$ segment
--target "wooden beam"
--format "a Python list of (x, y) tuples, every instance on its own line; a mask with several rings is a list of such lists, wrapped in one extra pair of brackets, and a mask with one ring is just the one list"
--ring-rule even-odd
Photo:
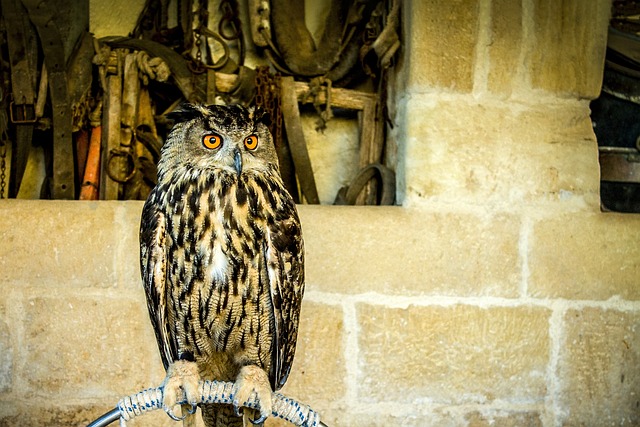
[[(331, 88), (331, 103), (333, 107), (355, 110), (363, 110), (368, 104), (375, 103), (376, 95), (371, 93), (341, 88)], [(221, 92), (229, 92), (236, 83), (237, 74), (216, 73), (216, 89)], [(294, 82), (295, 93), (299, 102), (303, 101), (304, 96), (309, 89), (309, 85), (304, 82)], [(326, 94), (322, 92), (319, 95), (321, 104), (326, 102)], [(305, 102), (312, 103), (311, 99)]]
[(294, 161), (294, 165), (299, 184), (307, 203), (312, 204), (319, 204), (319, 200), (311, 163), (302, 128), (293, 77), (283, 77), (281, 80), (281, 91), (282, 89), (281, 103), (282, 113), (291, 154)]

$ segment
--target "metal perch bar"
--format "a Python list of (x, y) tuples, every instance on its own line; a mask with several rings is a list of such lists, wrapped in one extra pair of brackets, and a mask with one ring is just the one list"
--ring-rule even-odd
[[(162, 408), (163, 392), (163, 387), (157, 387), (144, 390), (138, 393), (125, 397), (119, 401), (116, 407), (88, 425), (88, 427), (104, 427), (120, 419), (120, 426), (125, 427), (127, 421), (144, 413)], [(273, 392), (272, 397), (273, 409), (271, 415), (280, 418), (300, 427), (327, 427), (320, 419), (319, 415), (308, 406), (300, 403), (281, 394)], [(200, 398), (197, 403), (207, 403), (232, 404), (233, 398), (232, 394), (233, 382), (209, 381), (201, 381), (199, 384)], [(250, 408), (259, 409), (259, 402), (253, 397), (241, 405)]]

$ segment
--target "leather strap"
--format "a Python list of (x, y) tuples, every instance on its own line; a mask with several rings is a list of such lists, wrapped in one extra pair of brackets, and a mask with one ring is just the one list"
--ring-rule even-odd
[(21, 0), (28, 11), (29, 17), (36, 28), (40, 38), (49, 80), (49, 93), (51, 100), (53, 115), (53, 179), (51, 185), (51, 196), (55, 199), (74, 199), (75, 195), (74, 180), (74, 168), (72, 134), (72, 118), (71, 105), (68, 98), (68, 91), (65, 54), (61, 34), (55, 22), (56, 9), (47, 2), (40, 0)]
[(229, 95), (237, 102), (247, 106), (251, 104), (255, 98), (256, 88), (255, 79), (256, 81), (256, 71), (248, 67), (243, 66), (239, 67), (238, 76), (235, 83), (229, 91)]
[(7, 32), (7, 40), (8, 52), (11, 65), (11, 81), (12, 99), (9, 105), (9, 118), (16, 127), (15, 136), (16, 140), (12, 152), (8, 197), (16, 197), (18, 193), (26, 167), (32, 140), (34, 124), (37, 119), (35, 109), (35, 87), (37, 67), (36, 61), (37, 41), (35, 32), (27, 18), (23, 7), (18, 0), (1, 0), (2, 11)]
[(100, 200), (118, 200), (120, 192), (120, 184), (111, 178), (108, 172), (111, 162), (111, 153), (120, 149), (120, 139), (121, 123), (120, 119), (121, 111), (121, 103), (122, 83), (120, 75), (116, 74), (105, 77), (107, 82), (103, 98), (102, 133), (102, 142), (103, 148), (101, 152), (101, 163), (105, 169), (100, 175), (99, 196)]

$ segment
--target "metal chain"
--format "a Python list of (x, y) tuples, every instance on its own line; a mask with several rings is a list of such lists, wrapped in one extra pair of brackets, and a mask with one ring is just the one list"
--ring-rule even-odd
[[(200, 0), (197, 12), (198, 24), (193, 30), (194, 45), (196, 49), (195, 58), (191, 52), (191, 60), (188, 64), (191, 71), (195, 74), (202, 74), (208, 69), (219, 70), (224, 68), (230, 60), (230, 49), (225, 40), (232, 40), (229, 35), (220, 34), (209, 29), (209, 13), (207, 0)], [(219, 28), (225, 28), (229, 24), (233, 29), (231, 36), (238, 38), (240, 57), (239, 65), (243, 65), (244, 61), (245, 52), (239, 18), (238, 19), (237, 3), (224, 7), (227, 2), (221, 2), (221, 9), (224, 15), (219, 24)], [(223, 51), (222, 55), (218, 60), (214, 62), (213, 53), (207, 43), (212, 39), (221, 46)], [(203, 49), (207, 49), (209, 58), (203, 58)]]
[(196, 59), (199, 65), (203, 63), (202, 58), (202, 49), (201, 49), (203, 38), (203, 33), (208, 24), (208, 0), (199, 0), (198, 19), (198, 25), (194, 33), (197, 37), (195, 43), (197, 48), (196, 55)]
[(198, 25), (194, 28), (192, 32), (194, 40), (195, 50), (196, 48), (195, 59), (191, 53), (192, 62), (187, 65), (193, 73), (200, 74), (206, 71), (202, 57), (202, 43), (208, 20), (208, 0), (199, 0), (197, 13), (198, 21)]
[(7, 145), (7, 141), (3, 135), (0, 141), (0, 199), (4, 199), (5, 190), (6, 186), (6, 165)]
[[(3, 52), (0, 52), (0, 199), (4, 199), (6, 190), (7, 180), (6, 171), (7, 173), (7, 163), (6, 158), (9, 145), (11, 142), (8, 131), (8, 126), (7, 97), (9, 82), (7, 65)], [(0, 28), (0, 45), (6, 44), (6, 36), (3, 22)], [(6, 197), (8, 199), (8, 192)]]
[(6, 159), (8, 147), (11, 142), (8, 133), (8, 119), (6, 111), (5, 84), (4, 86), (5, 81), (2, 75), (0, 74), (1, 81), (0, 84), (0, 105), (2, 109), (0, 112), (0, 199), (5, 199), (5, 194), (7, 181), (6, 172), (7, 166)]
[[(220, 11), (222, 12), (223, 16), (219, 23), (218, 32), (224, 38), (228, 40), (233, 40), (241, 38), (242, 32), (241, 22), (239, 18), (238, 3), (236, 0), (222, 0), (219, 7)], [(227, 32), (227, 28), (231, 28), (231, 33)]]

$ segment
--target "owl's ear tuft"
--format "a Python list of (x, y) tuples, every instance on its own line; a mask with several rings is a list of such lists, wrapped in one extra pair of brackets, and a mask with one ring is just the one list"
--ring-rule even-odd
[(206, 112), (206, 107), (197, 104), (183, 103), (175, 110), (165, 115), (168, 120), (172, 120), (175, 124), (192, 120), (197, 118), (201, 118), (205, 116)]
[(261, 107), (254, 107), (252, 112), (250, 114), (255, 123), (262, 123), (266, 126), (270, 126), (271, 124), (271, 117), (269, 113)]

